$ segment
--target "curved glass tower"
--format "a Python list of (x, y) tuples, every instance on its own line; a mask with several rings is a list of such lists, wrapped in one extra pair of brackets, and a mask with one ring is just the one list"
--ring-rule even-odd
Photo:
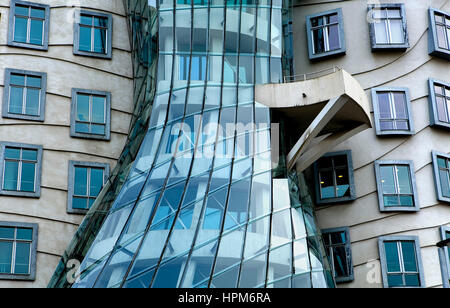
[(147, 0), (125, 0), (133, 49), (135, 85), (135, 112), (127, 145), (112, 176), (83, 222), (63, 257), (48, 287), (333, 287), (334, 283), (325, 258), (319, 233), (316, 229), (313, 208), (303, 174), (288, 173), (284, 159), (285, 155), (284, 144), (289, 137), (284, 133), (283, 122), (273, 126), (274, 118), (269, 109), (254, 100), (255, 84), (280, 83), (284, 72), (289, 70), (289, 52), (282, 46), (289, 46), (289, 13), (281, 0), (246, 0), (238, 1), (210, 0), (162, 0), (157, 4)]

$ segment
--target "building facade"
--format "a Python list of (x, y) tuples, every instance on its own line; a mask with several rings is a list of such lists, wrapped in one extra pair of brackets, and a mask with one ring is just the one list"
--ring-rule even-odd
[(450, 144), (448, 134), (450, 123), (450, 6), (445, 0), (345, 1), (298, 0), (220, 1), (187, 0), (39, 1), (3, 1), (1, 8), (2, 85), (0, 215), (0, 286), (39, 287), (238, 287), (450, 287), (450, 249), (436, 247), (436, 243), (450, 236)]

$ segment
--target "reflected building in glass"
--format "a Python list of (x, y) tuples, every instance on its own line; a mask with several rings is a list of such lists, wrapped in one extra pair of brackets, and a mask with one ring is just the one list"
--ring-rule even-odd
[(257, 85), (282, 83), (284, 75), (291, 75), (292, 63), (291, 10), (289, 1), (274, 0), (220, 1), (187, 0), (135, 1), (125, 0), (133, 53), (134, 91), (134, 110), (130, 134), (117, 166), (65, 252), (48, 287), (241, 287), (334, 287), (335, 283), (316, 224), (311, 194), (303, 175), (289, 167), (285, 157), (298, 136), (286, 134), (291, 123), (257, 99)]

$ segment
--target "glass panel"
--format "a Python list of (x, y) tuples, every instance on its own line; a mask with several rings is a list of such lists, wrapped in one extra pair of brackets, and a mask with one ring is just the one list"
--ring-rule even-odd
[(99, 53), (106, 53), (106, 36), (107, 30), (103, 29), (94, 29), (94, 52)]
[(389, 93), (387, 92), (378, 92), (377, 94), (379, 111), (380, 115), (380, 119), (392, 119), (393, 117), (392, 113), (391, 112), (391, 107), (389, 97)]
[(400, 267), (399, 256), (397, 246), (397, 242), (384, 242), (385, 251), (386, 255), (387, 269), (388, 272), (400, 272)]
[(92, 114), (92, 122), (95, 123), (105, 123), (105, 109), (106, 99), (105, 97), (93, 96), (92, 101), (93, 99)]
[(74, 194), (80, 196), (86, 196), (87, 194), (87, 177), (88, 169), (84, 167), (75, 167), (74, 186)]
[(0, 227), (0, 238), (5, 239), (14, 239), (14, 236), (15, 228), (9, 227)]
[(398, 191), (396, 191), (394, 175), (394, 167), (392, 166), (380, 166), (380, 171), (382, 188), (383, 194), (394, 194)]
[(449, 119), (448, 114), (446, 108), (446, 100), (445, 98), (440, 96), (436, 96), (435, 100), (436, 102), (437, 112), (438, 116), (438, 120), (442, 122), (449, 122)]
[(34, 7), (32, 7), (30, 16), (33, 17), (43, 19), (45, 19), (45, 9), (38, 8)]
[(26, 100), (26, 109), (25, 113), (28, 115), (37, 116), (39, 115), (40, 95), (40, 90), (34, 89), (29, 89), (31, 88), (27, 89)]
[(388, 9), (387, 12), (387, 16), (390, 18), (401, 18), (401, 14), (399, 9)]
[(407, 107), (406, 100), (406, 94), (403, 92), (395, 92), (393, 93), (396, 118), (399, 119), (407, 119), (408, 117)]
[(16, 245), (16, 249), (15, 266), (14, 273), (17, 274), (29, 274), (30, 251), (31, 244), (29, 243), (28, 243), (17, 242)]
[(30, 43), (32, 44), (39, 45), (43, 45), (43, 35), (44, 21), (42, 20), (36, 20), (32, 19), (31, 21), (30, 38)]
[(90, 27), (86, 27), (80, 26), (80, 30), (79, 45), (79, 50), (82, 51), (87, 51), (87, 52), (91, 51), (91, 44), (92, 40), (91, 35), (91, 29)]
[(90, 133), (90, 125), (88, 124), (80, 123), (76, 123), (75, 126), (75, 131), (78, 133)]
[(15, 8), (15, 15), (26, 16), (30, 15), (29, 14), (29, 11), (30, 7), (26, 6), (16, 5)]
[(325, 52), (324, 35), (323, 27), (318, 29), (312, 31), (312, 37), (314, 49), (314, 54), (317, 54)]
[(106, 131), (105, 125), (96, 125), (92, 124), (91, 126), (91, 130), (90, 133), (92, 134), (101, 135), (105, 135), (105, 131)]
[(407, 272), (417, 272), (418, 270), (416, 260), (415, 244), (411, 241), (402, 241), (401, 243), (403, 258), (404, 266), (404, 270)]
[(78, 94), (77, 97), (77, 115), (76, 120), (79, 121), (85, 122), (89, 122), (90, 118), (89, 115), (89, 103), (90, 97), (91, 96), (87, 95)]
[(22, 88), (15, 87), (11, 86), (10, 91), (10, 92), (9, 113), (20, 114), (22, 114), (23, 102), (23, 93), (24, 89)]
[(86, 198), (73, 197), (72, 202), (72, 208), (75, 209), (87, 209), (88, 207), (88, 199)]
[(11, 74), (10, 77), (10, 82), (11, 84), (24, 86), (25, 84), (25, 76), (23, 75)]
[(328, 198), (332, 198), (336, 197), (333, 176), (333, 171), (321, 171), (319, 175), (320, 183), (320, 188), (321, 198), (323, 199)]
[(441, 186), (442, 194), (445, 197), (450, 197), (450, 185), (449, 172), (445, 170), (439, 170), (440, 186)]
[(442, 25), (436, 25), (437, 38), (438, 42), (438, 47), (441, 48), (447, 49), (447, 42), (446, 31), (446, 27)]
[(420, 286), (420, 282), (419, 275), (417, 274), (408, 274), (406, 275), (405, 276), (405, 286), (409, 286), (416, 287)]
[(19, 162), (5, 161), (5, 171), (4, 178), (3, 189), (12, 191), (16, 191), (18, 188), (17, 189), (18, 173), (18, 168)]
[(410, 170), (409, 166), (397, 166), (397, 175), (398, 179), (399, 191), (397, 191), (401, 194), (411, 194), (412, 192), (411, 182), (410, 175)]
[(29, 76), (27, 76), (26, 79), (27, 87), (30, 87), (41, 88), (41, 77)]
[(95, 168), (91, 168), (90, 181), (90, 191), (89, 195), (92, 197), (96, 197), (99, 193), (103, 185), (104, 177), (104, 171), (103, 169)]
[(35, 163), (27, 163), (23, 162), (22, 165), (21, 186), (21, 191), (32, 192), (36, 191), (35, 190)]
[(33, 229), (25, 228), (17, 228), (17, 234), (16, 238), (22, 240), (27, 240), (31, 241), (32, 239), (33, 233)]
[(392, 44), (403, 44), (404, 42), (404, 34), (402, 21), (401, 19), (399, 20), (390, 20), (391, 41)]
[(90, 16), (82, 15), (80, 17), (80, 24), (87, 25), (91, 26), (92, 24), (92, 18), (94, 17)]
[(20, 152), (21, 150), (16, 148), (12, 148), (6, 147), (5, 150), (5, 158), (8, 159), (20, 159)]
[(391, 275), (387, 275), (388, 279), (388, 286), (391, 287), (402, 286), (404, 285), (403, 281), (402, 276), (401, 274), (389, 274)]
[(333, 250), (333, 258), (335, 274), (336, 277), (345, 277), (349, 276), (347, 260), (346, 248), (343, 246), (339, 247), (334, 247)]
[(328, 27), (328, 36), (329, 50), (335, 50), (340, 48), (339, 28), (339, 25), (333, 25)]
[(386, 25), (385, 21), (375, 21), (373, 25), (374, 25), (375, 35), (376, 44), (387, 44), (388, 42), (388, 36), (387, 32)]
[(347, 240), (346, 237), (346, 233), (344, 232), (334, 232), (329, 234), (331, 241), (332, 244), (345, 244)]
[(337, 197), (349, 196), (350, 194), (350, 190), (349, 179), (347, 169), (339, 169), (334, 172), (336, 172), (336, 176), (337, 188), (336, 186)]
[(0, 240), (0, 273), (4, 274), (8, 274), (11, 273), (12, 252), (13, 244), (12, 242), (1, 242)]
[(107, 18), (99, 17), (94, 16), (94, 26), (99, 27), (104, 27), (104, 28), (108, 27), (108, 20)]
[(27, 18), (15, 17), (14, 39), (15, 42), (27, 43), (27, 24), (28, 20)]

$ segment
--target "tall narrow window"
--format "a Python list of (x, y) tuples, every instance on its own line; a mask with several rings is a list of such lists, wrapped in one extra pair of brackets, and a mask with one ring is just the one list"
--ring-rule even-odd
[[(450, 247), (442, 247), (444, 248), (440, 248), (439, 252), (441, 267), (444, 288), (450, 288)], [(446, 226), (441, 226), (440, 229), (441, 236), (441, 240), (449, 239), (450, 237), (450, 227)]]
[(424, 287), (423, 268), (421, 258), (419, 241), (417, 237), (413, 236), (389, 236), (379, 238), (379, 243), (380, 258), (382, 267), (383, 283), (384, 287), (388, 288), (395, 287)]
[(345, 43), (343, 27), (342, 10), (340, 9), (307, 16), (306, 18), (307, 22), (307, 30), (309, 53), (310, 59), (314, 59), (332, 55), (342, 54), (345, 53)]
[(415, 185), (414, 168), (412, 161), (375, 161), (375, 171), (377, 183), (380, 209), (382, 211), (418, 211), (419, 209)]
[(326, 252), (329, 257), (331, 262), (332, 268), (336, 282), (348, 282), (353, 280), (353, 268), (351, 250), (351, 244), (349, 234), (349, 228), (344, 227), (342, 228), (328, 229), (322, 230), (322, 233), (324, 241)]
[(44, 121), (45, 117), (46, 80), (46, 73), (9, 69), (5, 69), (5, 89), (3, 99), (3, 105), (2, 116), (5, 118), (10, 118), (26, 120)]
[(437, 199), (446, 202), (450, 202), (450, 155), (440, 152), (432, 151), (432, 156), (434, 173), (437, 195)]
[(72, 89), (72, 104), (71, 127), (71, 136), (94, 139), (109, 140), (110, 138), (110, 93), (106, 92), (80, 89)]
[(42, 153), (42, 147), (40, 146), (29, 145), (9, 143), (2, 143), (2, 178), (1, 193), (5, 195), (11, 195), (35, 197), (39, 197), (40, 193), (40, 173)]
[(35, 276), (36, 253), (37, 239), (37, 234), (38, 228), (37, 224), (0, 222), (0, 279), (23, 280), (34, 280)]
[(351, 155), (351, 151), (343, 151), (341, 152), (337, 152), (326, 154), (315, 163), (314, 167), (316, 179), (316, 195), (317, 203), (320, 204), (345, 201), (354, 200), (355, 198), (355, 192), (353, 176), (353, 171)]
[(50, 7), (46, 5), (24, 1), (11, 0), (10, 13), (8, 40), (8, 45), (16, 47), (20, 47), (44, 50), (48, 49), (49, 14)]
[(414, 128), (413, 124), (409, 94), (409, 90), (405, 88), (377, 88), (372, 90), (372, 99), (374, 112), (376, 131), (377, 135), (409, 135), (414, 134)]
[(109, 176), (109, 164), (83, 162), (69, 161), (69, 183), (68, 206), (68, 213), (86, 213), (93, 204), (101, 189), (106, 182)]
[(450, 129), (450, 84), (432, 79), (429, 79), (429, 89), (430, 93), (429, 97), (430, 113), (430, 121), (432, 126), (438, 126)]
[(446, 12), (429, 8), (429, 53), (432, 55), (444, 58), (450, 60), (450, 14)]
[(370, 32), (372, 51), (390, 49), (398, 49), (403, 50), (409, 47), (408, 38), (406, 19), (406, 14), (404, 4), (383, 4), (379, 5), (370, 5), (368, 8), (371, 19), (370, 26)]
[(75, 35), (74, 44), (74, 54), (106, 58), (111, 58), (111, 52), (112, 48), (111, 44), (112, 34), (112, 16), (109, 14), (105, 14), (81, 10), (77, 18), (74, 31)]

